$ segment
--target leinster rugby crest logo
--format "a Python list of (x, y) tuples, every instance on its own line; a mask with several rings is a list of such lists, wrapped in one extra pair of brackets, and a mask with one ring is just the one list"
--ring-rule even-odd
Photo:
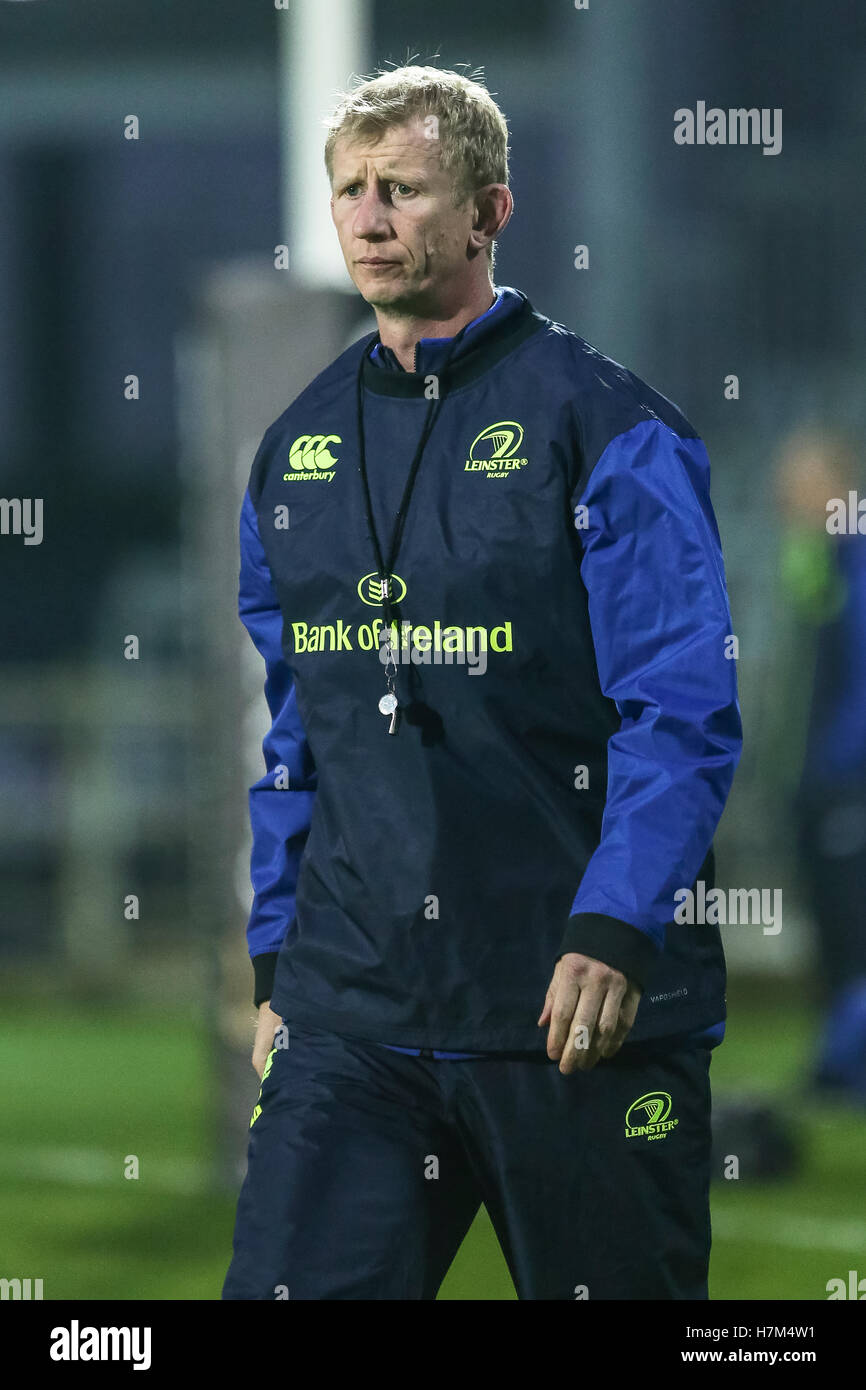
[(288, 458), (289, 469), (283, 475), (283, 481), (301, 481), (316, 480), (330, 482), (334, 477), (334, 470), (337, 460), (330, 446), (342, 444), (341, 436), (333, 434), (315, 434), (298, 436), (290, 447)]
[(625, 1118), (625, 1138), (643, 1137), (648, 1141), (663, 1138), (677, 1126), (679, 1119), (669, 1119), (672, 1103), (670, 1093), (658, 1091), (644, 1094), (633, 1102), (627, 1110)]
[(524, 435), (523, 427), (515, 421), (500, 421), (482, 430), (472, 442), (463, 471), (480, 473), (489, 479), (503, 477), (526, 466), (529, 460), (519, 455)]

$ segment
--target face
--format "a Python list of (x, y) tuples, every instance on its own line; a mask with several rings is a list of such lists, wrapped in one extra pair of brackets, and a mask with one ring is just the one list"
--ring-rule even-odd
[(349, 274), (364, 299), (374, 307), (394, 313), (435, 315), (453, 300), (459, 300), (475, 263), (466, 252), (476, 210), (472, 198), (456, 209), (453, 204), (451, 176), (439, 167), (439, 142), (426, 137), (424, 122), (419, 118), (370, 140), (350, 141), (339, 136), (334, 147), (331, 209)]

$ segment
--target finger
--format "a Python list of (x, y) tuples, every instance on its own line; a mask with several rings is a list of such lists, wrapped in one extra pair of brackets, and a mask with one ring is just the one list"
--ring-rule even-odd
[(606, 986), (591, 982), (582, 989), (569, 1032), (568, 1045), (563, 1052), (559, 1069), (562, 1074), (568, 1074), (576, 1070), (582, 1071), (589, 1070), (598, 1059), (598, 1047), (596, 1028), (599, 1014), (602, 1008), (607, 990)]
[(547, 1055), (555, 1060), (560, 1057), (568, 1041), (573, 1019), (581, 994), (581, 987), (576, 978), (568, 972), (561, 976), (555, 993), (550, 1016), (550, 1025), (547, 1043)]
[(610, 1055), (609, 1048), (615, 1040), (622, 1021), (622, 1004), (627, 991), (627, 982), (623, 976), (609, 986), (598, 1022), (597, 1030), (599, 1057), (604, 1058)]
[(630, 1031), (634, 1024), (642, 993), (641, 988), (630, 982), (626, 990), (620, 1009), (620, 1022), (626, 1032)]
[(624, 1005), (624, 1010), (629, 1019), (629, 1026), (633, 1025), (642, 995), (642, 989), (636, 984), (629, 982)]
[(555, 998), (555, 991), (552, 985), (548, 989), (543, 1009), (538, 1021), (537, 1026), (542, 1027), (550, 1021), (554, 998)]
[(629, 1028), (620, 1022), (613, 1036), (608, 1040), (604, 1050), (601, 1055), (603, 1060), (608, 1060), (616, 1055), (625, 1041), (629, 1032)]
[(560, 962), (557, 961), (551, 981), (548, 987), (542, 1012), (537, 1022), (537, 1026), (541, 1027), (548, 1023), (550, 1019), (553, 1002), (555, 996), (560, 970)]
[(613, 1038), (609, 1043), (604, 1055), (605, 1059), (613, 1057), (619, 1050), (625, 1041), (634, 1023), (642, 991), (635, 986), (629, 984), (620, 1007), (619, 1017)]

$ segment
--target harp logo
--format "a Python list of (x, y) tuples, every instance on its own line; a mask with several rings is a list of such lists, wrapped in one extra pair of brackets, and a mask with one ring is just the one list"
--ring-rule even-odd
[(669, 1119), (672, 1103), (670, 1094), (659, 1091), (644, 1094), (632, 1103), (626, 1112), (625, 1121), (625, 1134), (626, 1138), (644, 1137), (649, 1141), (665, 1137), (678, 1125), (678, 1119)]
[(529, 460), (518, 455), (524, 436), (523, 426), (514, 421), (500, 421), (482, 430), (471, 444), (464, 471), (480, 473), (489, 479), (503, 477), (526, 466)]

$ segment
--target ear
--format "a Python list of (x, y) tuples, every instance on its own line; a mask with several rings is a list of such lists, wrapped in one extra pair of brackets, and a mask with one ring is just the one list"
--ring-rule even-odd
[(502, 232), (510, 219), (513, 209), (513, 197), (507, 186), (502, 184), (490, 184), (477, 192), (469, 242), (475, 251), (483, 249)]

